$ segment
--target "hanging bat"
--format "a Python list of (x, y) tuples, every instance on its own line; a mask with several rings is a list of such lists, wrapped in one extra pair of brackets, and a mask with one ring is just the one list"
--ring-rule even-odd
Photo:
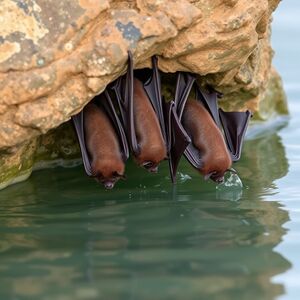
[(91, 102), (84, 107), (84, 127), (85, 141), (88, 154), (90, 158), (91, 170), (92, 175), (96, 180), (104, 185), (106, 189), (112, 189), (117, 181), (121, 178), (124, 178), (125, 165), (122, 156), (117, 134), (108, 116), (102, 108)]
[[(138, 165), (145, 167), (149, 172), (157, 172), (158, 166), (161, 161), (167, 157), (166, 135), (165, 130), (165, 124), (162, 106), (160, 80), (157, 65), (157, 61), (156, 57), (152, 57), (152, 69), (144, 69), (133, 72), (133, 59), (132, 54), (128, 51), (128, 69), (126, 74), (114, 82), (111, 89), (114, 93), (124, 128), (127, 134), (129, 147)], [(135, 77), (136, 72), (139, 78)]]
[(139, 152), (135, 154), (135, 159), (138, 164), (139, 165), (144, 167), (151, 172), (157, 172), (158, 167), (159, 163), (167, 157), (167, 151), (166, 146), (161, 130), (158, 118), (144, 89), (142, 82), (136, 78), (134, 78), (133, 83), (133, 110), (135, 131)]
[[(226, 144), (233, 163), (240, 158), (243, 140), (251, 114), (249, 111), (243, 112), (225, 112), (218, 108), (217, 98), (219, 93), (213, 90), (206, 92), (200, 89), (193, 75), (189, 73), (178, 72), (174, 101), (169, 104), (165, 103), (166, 108), (169, 120), (167, 124), (167, 128), (169, 143), (172, 145), (169, 151), (170, 160), (169, 160), (171, 179), (175, 183), (177, 167), (183, 153), (187, 159), (196, 169), (204, 171), (203, 166), (203, 158), (201, 153), (189, 139), (189, 135), (182, 124), (182, 118), (188, 98), (193, 87), (195, 90), (195, 100), (202, 104), (207, 111), (206, 120), (210, 114), (217, 128), (224, 130)], [(221, 180), (222, 176), (215, 175), (222, 175), (221, 170), (225, 168), (226, 164), (225, 162), (221, 169), (216, 169), (217, 171), (214, 175), (210, 172), (206, 170), (203, 174), (205, 173), (207, 178), (209, 177), (216, 181)], [(211, 155), (214, 156), (213, 149)], [(194, 132), (189, 133), (193, 135)], [(208, 163), (211, 165), (214, 163)], [(222, 146), (224, 141), (223, 139)]]
[(226, 145), (222, 134), (220, 130), (209, 113), (199, 101), (195, 100), (188, 100), (183, 110), (182, 123), (184, 128), (190, 137), (195, 148), (198, 150), (201, 157), (201, 165), (197, 168), (204, 177), (206, 179), (210, 179), (209, 178), (218, 183), (223, 182), (225, 173), (231, 166), (232, 160)]
[(88, 176), (93, 177), (99, 182), (104, 184), (105, 188), (109, 189), (113, 188), (115, 183), (121, 178), (124, 178), (125, 163), (129, 156), (129, 151), (126, 136), (116, 111), (109, 94), (106, 91), (92, 101), (79, 113), (72, 117), (73, 122), (78, 139), (80, 147), (85, 171)]

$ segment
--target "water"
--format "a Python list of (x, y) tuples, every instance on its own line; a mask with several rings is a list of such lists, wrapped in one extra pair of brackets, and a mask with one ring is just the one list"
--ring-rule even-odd
[(293, 0), (283, 2), (275, 17), (273, 43), (277, 51), (275, 63), (283, 76), (292, 116), (286, 128), (284, 121), (277, 126), (251, 137), (245, 144), (242, 160), (235, 167), (243, 181), (243, 188), (224, 188), (216, 189), (214, 184), (205, 182), (186, 163), (182, 162), (177, 185), (173, 188), (169, 181), (167, 164), (162, 165), (159, 175), (147, 174), (130, 163), (128, 167), (129, 180), (120, 182), (114, 192), (106, 192), (93, 181), (85, 177), (82, 167), (70, 169), (55, 169), (35, 172), (28, 181), (8, 188), (0, 192), (0, 299), (60, 300), (79, 299), (131, 300), (176, 299), (300, 299), (300, 222), (299, 179), (300, 175), (300, 106), (298, 77), (300, 41), (296, 36), (300, 22), (300, 4)]

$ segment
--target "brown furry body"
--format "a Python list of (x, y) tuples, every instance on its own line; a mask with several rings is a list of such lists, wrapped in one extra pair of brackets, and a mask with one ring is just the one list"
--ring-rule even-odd
[(120, 149), (120, 147), (117, 135), (110, 120), (103, 110), (93, 103), (89, 103), (84, 109), (84, 126), (86, 146), (91, 160), (92, 175), (108, 189), (113, 188), (114, 184), (123, 176), (125, 168)]
[(202, 104), (198, 101), (190, 100), (192, 101), (187, 101), (183, 114), (183, 125), (187, 132), (190, 136), (194, 145), (199, 151), (203, 161), (203, 165), (199, 170), (206, 178), (210, 178), (217, 182), (222, 182), (224, 179), (224, 173), (231, 167), (232, 161), (228, 151), (222, 134), (220, 130), (214, 122), (211, 116)]
[(134, 105), (134, 119), (138, 144), (140, 148), (140, 154), (135, 157), (136, 160), (139, 165), (143, 166), (152, 172), (156, 172), (158, 164), (164, 159), (165, 159), (167, 155), (166, 146), (162, 134), (158, 119), (145, 91), (142, 84), (138, 79), (134, 79), (134, 93), (133, 97)]

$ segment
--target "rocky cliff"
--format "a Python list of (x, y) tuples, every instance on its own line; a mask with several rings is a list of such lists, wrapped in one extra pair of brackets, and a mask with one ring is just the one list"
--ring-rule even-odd
[(34, 164), (46, 161), (60, 161), (61, 159), (78, 157), (78, 150), (72, 129), (69, 125), (54, 129), (67, 121), (95, 96), (105, 89), (106, 85), (124, 73), (126, 69), (127, 51), (131, 49), (135, 60), (135, 68), (141, 68), (150, 65), (150, 56), (158, 54), (160, 70), (164, 72), (186, 71), (198, 74), (198, 81), (204, 85), (208, 83), (226, 94), (222, 101), (224, 108), (237, 109), (250, 108), (258, 118), (264, 119), (276, 112), (286, 113), (285, 99), (279, 77), (271, 65), (273, 53), (269, 43), (271, 15), (280, 0), (142, 0), (123, 1), (119, 0), (73, 0), (2, 0), (0, 8), (0, 188), (29, 176)]

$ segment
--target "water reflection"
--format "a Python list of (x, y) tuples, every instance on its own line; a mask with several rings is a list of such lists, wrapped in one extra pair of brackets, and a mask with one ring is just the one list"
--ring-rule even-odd
[(285, 232), (283, 224), (289, 220), (288, 214), (276, 201), (265, 201), (268, 195), (276, 192), (275, 180), (285, 175), (288, 169), (283, 146), (278, 135), (274, 134), (247, 141), (244, 151), (244, 158), (239, 165), (238, 170), (246, 188), (238, 201), (228, 201), (226, 193), (217, 193), (213, 183), (208, 184), (199, 179), (185, 162), (180, 165), (184, 180), (180, 180), (174, 190), (169, 182), (167, 166), (163, 167), (159, 176), (152, 176), (130, 165), (128, 174), (132, 174), (130, 181), (121, 183), (113, 193), (105, 192), (92, 181), (83, 176), (82, 168), (58, 169), (36, 172), (29, 181), (11, 187), (0, 192), (1, 209), (0, 214), (0, 274), (1, 278), (0, 299), (174, 299), (271, 299), (283, 293), (283, 285), (271, 283), (272, 277), (289, 269), (291, 264), (273, 249), (281, 240)]
[(274, 181), (285, 176), (288, 171), (288, 162), (286, 158), (285, 149), (281, 139), (277, 133), (275, 133), (260, 135), (258, 138), (250, 140), (245, 144), (243, 155), (243, 159), (239, 163), (238, 168), (243, 178), (245, 178), (251, 188), (258, 190), (270, 188), (276, 188)]

